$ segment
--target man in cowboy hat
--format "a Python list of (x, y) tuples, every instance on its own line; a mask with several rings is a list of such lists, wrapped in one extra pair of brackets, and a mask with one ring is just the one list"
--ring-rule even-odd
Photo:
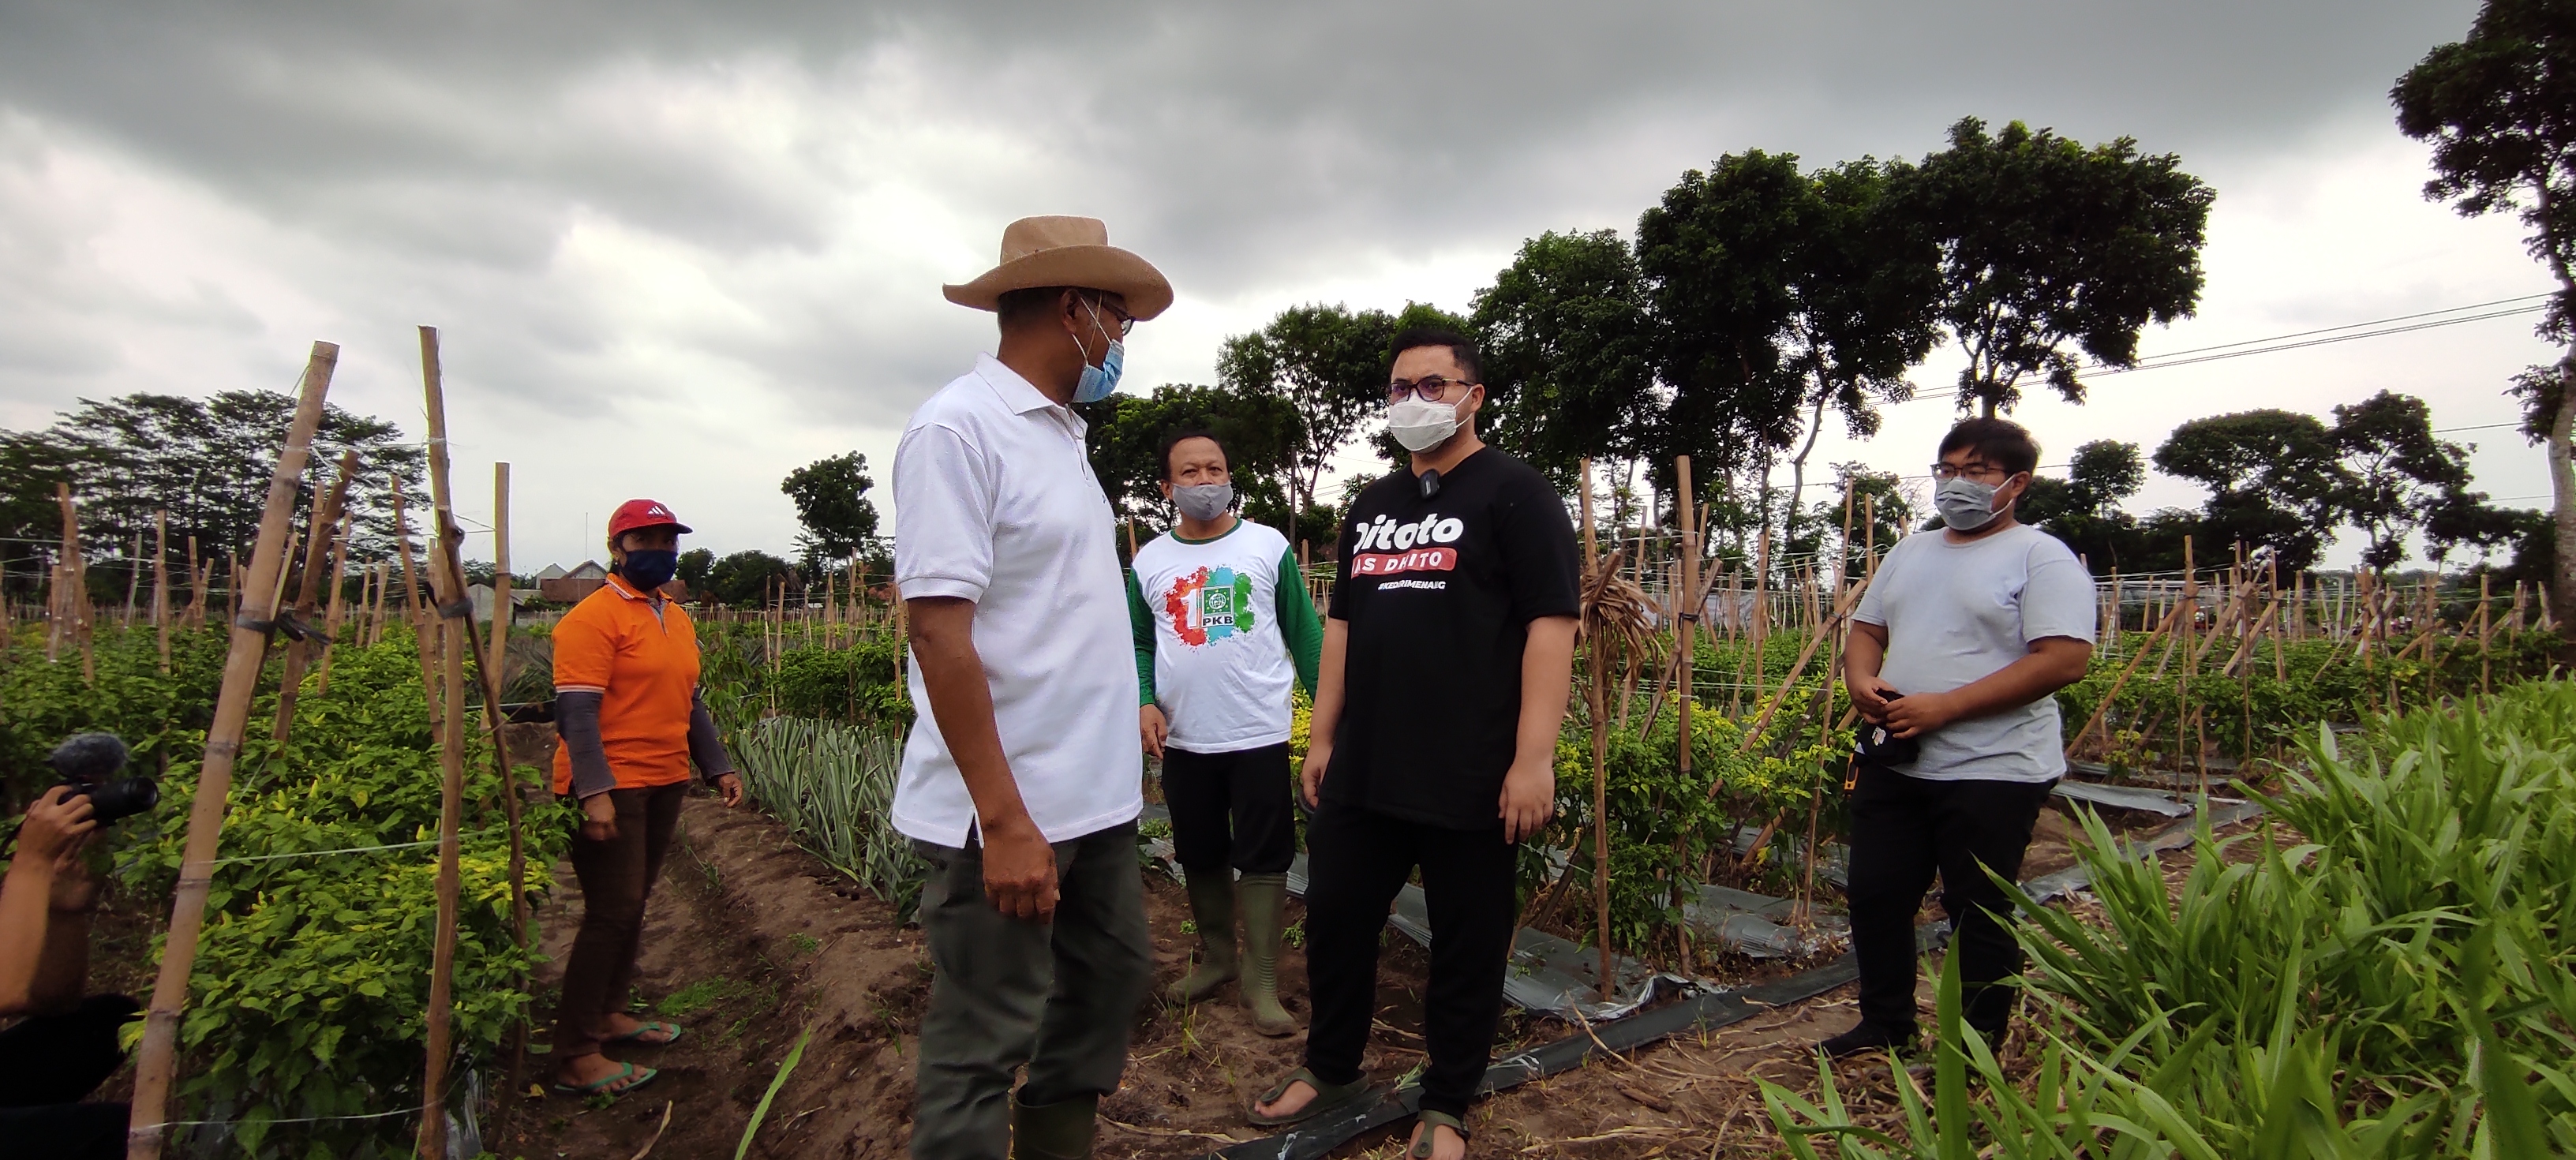
[(1128, 327), (1160, 314), (1173, 300), (1167, 280), (1141, 257), (1108, 245), (1104, 224), (1088, 217), (1030, 217), (1004, 232), (999, 265), (969, 283), (944, 287), (948, 300), (999, 315), (999, 348), (920, 406), (899, 441), (894, 468), (897, 584), (909, 610), (910, 696), (923, 707), (904, 749), (892, 819), (933, 867), (919, 907), (934, 966), (932, 998), (923, 1020), (912, 1154), (920, 1160), (1069, 1160), (1090, 1155), (1098, 1100), (1118, 1087), (1134, 1016), (1150, 985), (1150, 947), (1135, 856), (1142, 773), (1130, 626), (1111, 508), (1085, 457), (1084, 422), (1069, 405), (1104, 398), (1117, 384)]

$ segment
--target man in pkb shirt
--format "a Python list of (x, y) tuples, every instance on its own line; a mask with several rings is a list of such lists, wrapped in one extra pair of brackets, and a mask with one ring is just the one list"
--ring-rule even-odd
[(1466, 1148), (1465, 1112), (1490, 1058), (1515, 914), (1515, 842), (1535, 834), (1554, 810), (1554, 750), (1567, 703), (1579, 600), (1575, 536), (1564, 502), (1540, 473), (1478, 440), (1473, 421), (1485, 395), (1475, 346), (1452, 331), (1417, 327), (1393, 340), (1387, 428), (1411, 453), (1408, 466), (1373, 483), (1355, 500), (1343, 526), (1302, 788), (1311, 805), (1307, 959), (1313, 1010), (1305, 1065), (1272, 1086), (1252, 1108), (1255, 1124), (1292, 1123), (1367, 1100), (1373, 1094), (1360, 1066), (1374, 1012), (1377, 954), (1389, 905), (1418, 867), (1433, 929), (1425, 1012), (1426, 1064), (1410, 1155), (1418, 1160), (1459, 1160)]
[[(1187, 429), (1164, 438), (1162, 490), (1180, 514), (1175, 528), (1139, 549), (1128, 582), (1141, 698), (1140, 727), (1144, 748), (1163, 760), (1162, 784), (1201, 946), (1200, 962), (1171, 989), (1176, 1001), (1197, 1002), (1237, 978), (1256, 1030), (1271, 1037), (1293, 1034), (1298, 1025), (1277, 999), (1275, 968), (1294, 841), (1290, 794), (1291, 681), (1313, 691), (1323, 632), (1292, 550), (1280, 532), (1237, 516), (1227, 451), (1212, 432)], [(1237, 955), (1235, 924), (1238, 909), (1243, 921), (1242, 955)]]

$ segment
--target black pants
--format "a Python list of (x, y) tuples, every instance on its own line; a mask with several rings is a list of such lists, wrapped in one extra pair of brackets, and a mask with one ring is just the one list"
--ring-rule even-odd
[(616, 836), (600, 842), (576, 835), (569, 854), (583, 894), (583, 917), (566, 961), (554, 1035), (554, 1055), (558, 1068), (579, 1057), (601, 1053), (609, 1016), (627, 1009), (647, 902), (661, 870), (688, 788), (686, 781), (642, 789), (608, 790), (615, 812)]
[(1428, 1064), (1421, 1078), (1423, 1108), (1463, 1117), (1488, 1064), (1502, 1005), (1502, 986), (1513, 934), (1515, 851), (1499, 826), (1473, 831), (1454, 830), (1329, 803), (1308, 823), (1309, 875), (1306, 953), (1313, 1013), (1305, 1065), (1328, 1084), (1356, 1081), (1375, 1010), (1377, 960), (1389, 908), (1412, 870), (1419, 866), (1433, 935), (1424, 1005)]
[(129, 1107), (122, 1103), (79, 1103), (121, 1067), (125, 1056), (118, 1044), (118, 1029), (142, 1009), (136, 1001), (120, 994), (86, 998), (77, 1010), (60, 1015), (34, 1016), (0, 1032), (0, 1158), (29, 1157), (111, 1160), (124, 1156)]
[(1934, 781), (1863, 763), (1850, 799), (1850, 859), (1847, 895), (1860, 975), (1859, 1006), (1864, 1023), (1906, 1033), (1916, 1026), (1917, 953), (1914, 919), (1937, 871), (1943, 887), (1940, 900), (1954, 927), (1952, 951), (1959, 956), (1966, 1022), (1990, 1037), (2001, 1033), (2011, 1013), (2012, 990), (1991, 985), (2020, 973), (2020, 947), (1998, 917), (2010, 914), (2010, 900), (1985, 872), (2016, 880), (2039, 813), (2055, 784), (1984, 780)]
[(1189, 875), (1223, 875), (1229, 866), (1246, 874), (1281, 874), (1288, 870), (1294, 857), (1294, 832), (1290, 791), (1289, 747), (1285, 742), (1248, 750), (1204, 754), (1166, 747), (1161, 778), (1166, 803), (1170, 809), (1176, 859)]

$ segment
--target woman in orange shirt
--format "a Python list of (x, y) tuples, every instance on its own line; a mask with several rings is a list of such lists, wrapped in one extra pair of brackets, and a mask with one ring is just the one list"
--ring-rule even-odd
[(742, 785), (699, 693), (700, 660), (693, 624), (683, 608), (661, 592), (675, 573), (678, 535), (690, 532), (659, 502), (636, 498), (620, 506), (608, 524), (612, 577), (564, 617), (553, 630), (556, 716), (560, 741), (555, 763), (554, 789), (578, 799), (585, 817), (570, 854), (584, 899), (584, 916), (566, 963), (554, 1037), (555, 1090), (569, 1094), (623, 1094), (655, 1078), (657, 1071), (605, 1058), (605, 1044), (668, 1045), (684, 1034), (677, 1024), (637, 1020), (625, 1010), (638, 950), (645, 906), (673, 835), (693, 763), (732, 809), (743, 799)]

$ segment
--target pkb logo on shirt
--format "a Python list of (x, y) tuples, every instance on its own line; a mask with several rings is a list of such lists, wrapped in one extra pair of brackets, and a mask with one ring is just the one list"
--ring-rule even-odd
[(1187, 645), (1200, 646), (1250, 631), (1255, 627), (1253, 587), (1251, 578), (1226, 567), (1203, 567), (1174, 581), (1163, 597), (1165, 612), (1171, 617), (1177, 636)]
[(1356, 576), (1383, 576), (1416, 571), (1451, 571), (1457, 566), (1458, 552), (1448, 545), (1463, 537), (1464, 527), (1462, 520), (1433, 513), (1419, 520), (1399, 524), (1384, 515), (1358, 529), (1351, 572)]

